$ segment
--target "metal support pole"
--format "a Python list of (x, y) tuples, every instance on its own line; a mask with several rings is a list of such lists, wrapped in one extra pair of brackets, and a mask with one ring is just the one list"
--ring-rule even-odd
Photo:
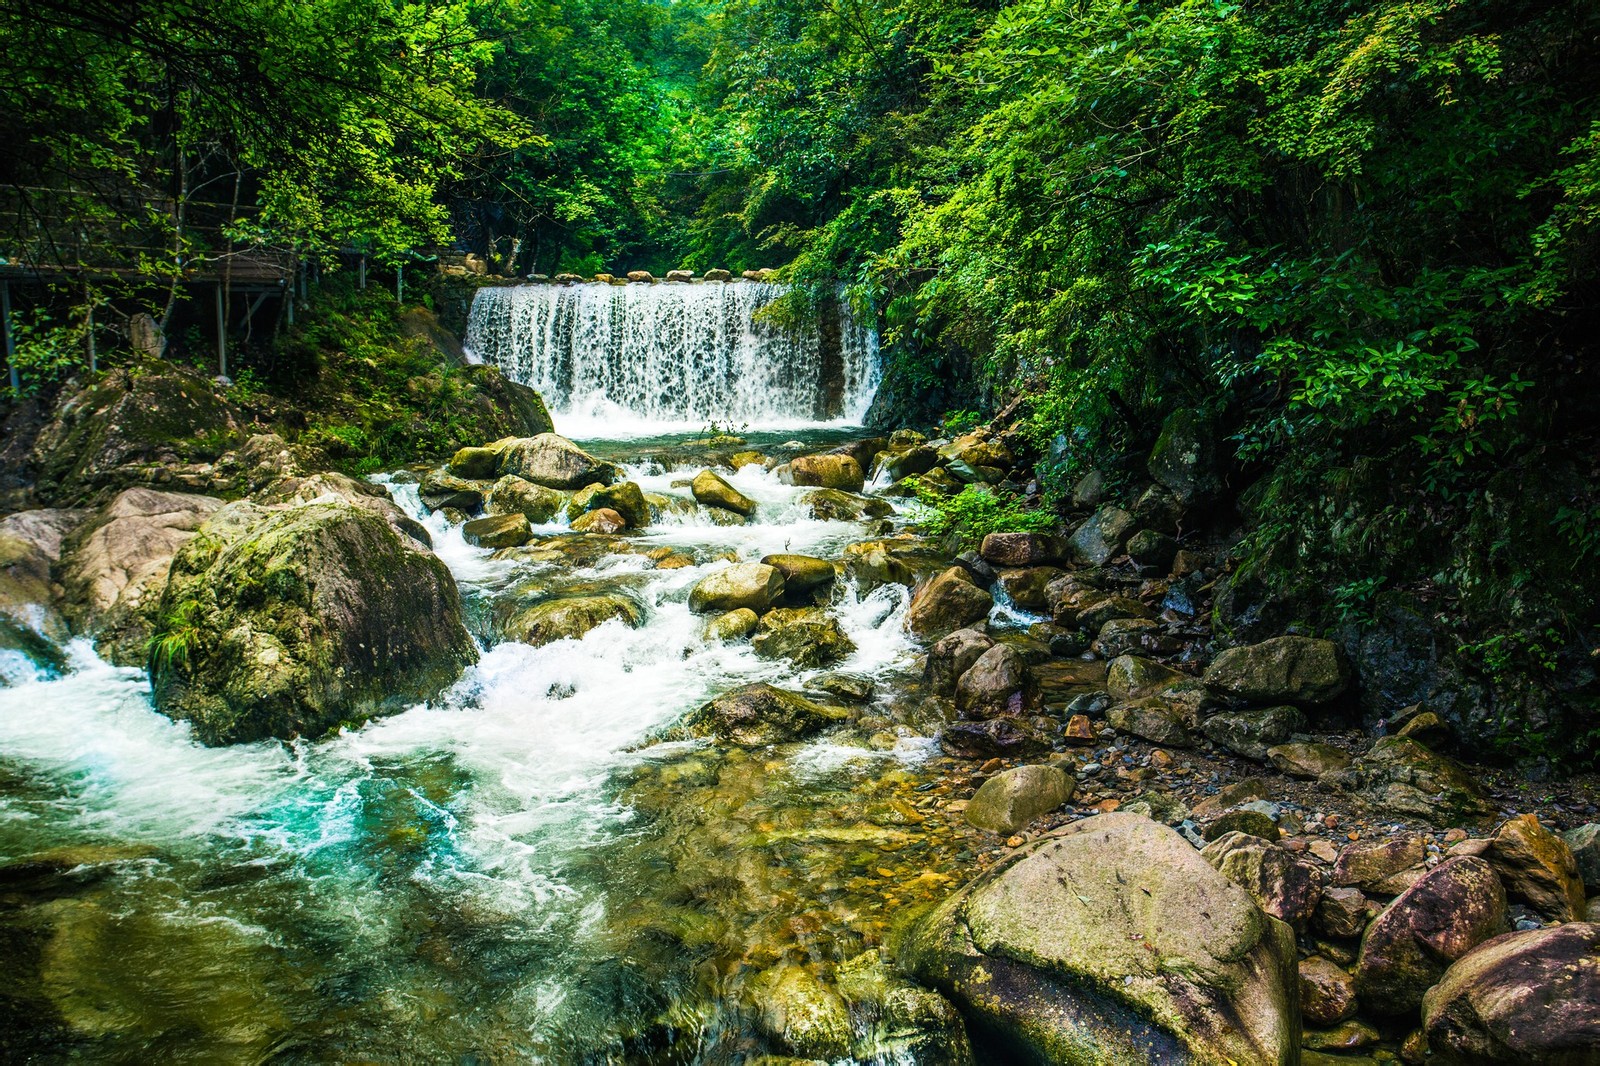
[(91, 373), (97, 372), (97, 354), (93, 308), (91, 306), (86, 315), (87, 323), (87, 332), (86, 337), (89, 362), (89, 369)]
[(10, 319), (11, 314), (9, 282), (0, 281), (0, 334), (3, 334), (3, 342), (4, 354), (9, 371), (9, 381), (13, 394), (20, 394), (20, 384), (19, 373), (14, 360), (14, 345)]
[(359, 258), (358, 275), (358, 285), (361, 290), (365, 290), (367, 283), (367, 261), (364, 254)]
[(227, 378), (227, 360), (226, 321), (224, 313), (223, 285), (219, 282), (215, 287), (216, 335), (216, 344), (220, 377)]
[(397, 303), (403, 303), (403, 265), (397, 265), (396, 280), (396, 287)]

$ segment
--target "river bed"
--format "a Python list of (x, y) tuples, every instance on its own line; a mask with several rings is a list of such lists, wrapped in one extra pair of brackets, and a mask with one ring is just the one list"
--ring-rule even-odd
[[(493, 552), (467, 545), (441, 515), (426, 514), (406, 478), (391, 479), (392, 496), (426, 526), (459, 585), (484, 656), (443, 699), (323, 740), (207, 748), (151, 708), (144, 672), (108, 666), (77, 641), (67, 676), (0, 689), (0, 940), (10, 961), (0, 974), (0, 1055), (46, 1061), (734, 1062), (770, 1050), (746, 995), (749, 977), (782, 962), (804, 965), (825, 978), (870, 957), (899, 911), (944, 895), (974, 859), (966, 831), (938, 811), (937, 718), (915, 694), (916, 653), (901, 625), (910, 594), (901, 586), (839, 590), (833, 609), (857, 651), (830, 669), (873, 682), (878, 694), (843, 726), (807, 743), (750, 752), (693, 742), (655, 743), (658, 732), (717, 693), (756, 680), (802, 689), (816, 672), (757, 657), (748, 643), (708, 643), (686, 601), (693, 584), (728, 561), (787, 551), (833, 557), (878, 525), (810, 519), (794, 501), (800, 492), (750, 464), (728, 479), (760, 505), (750, 524), (731, 527), (669, 514), (613, 551), (580, 550), (560, 525), (535, 530), (567, 553)], [(646, 609), (636, 630), (617, 622), (545, 647), (491, 642), (486, 622), (500, 599), (532, 584), (554, 591), (623, 591)], [(645, 491), (687, 496), (680, 435), (585, 444), (626, 466)], [(871, 1039), (871, 1017), (854, 1017), (866, 1062), (908, 1060)], [(782, 435), (815, 446), (842, 435), (835, 429)], [(690, 564), (660, 569), (661, 548)]]

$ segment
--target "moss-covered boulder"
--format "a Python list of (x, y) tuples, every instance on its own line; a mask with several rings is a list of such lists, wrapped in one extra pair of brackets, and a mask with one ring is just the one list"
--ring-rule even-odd
[(846, 658), (856, 650), (855, 644), (843, 630), (837, 619), (818, 609), (795, 612), (780, 609), (769, 612), (761, 621), (759, 630), (752, 643), (757, 654), (767, 658), (787, 659), (799, 668), (814, 668), (834, 664)]
[(561, 493), (532, 483), (514, 475), (506, 475), (495, 482), (487, 498), (486, 509), (490, 515), (522, 514), (531, 524), (545, 524), (551, 522), (563, 507), (566, 501)]
[(756, 511), (756, 502), (736, 489), (724, 479), (711, 470), (703, 470), (691, 481), (691, 491), (698, 502), (707, 506), (719, 507), (747, 516)]
[(774, 567), (759, 563), (747, 562), (731, 565), (704, 578), (691, 589), (689, 602), (691, 610), (697, 613), (721, 613), (747, 607), (759, 614), (766, 612), (783, 595), (785, 586), (782, 574)]
[(1493, 809), (1476, 778), (1461, 765), (1408, 738), (1395, 736), (1379, 738), (1368, 753), (1348, 768), (1328, 774), (1327, 782), (1352, 791), (1378, 811), (1414, 817), (1435, 824), (1450, 825), (1486, 817)]
[(772, 566), (783, 575), (785, 582), (785, 594), (792, 597), (809, 593), (832, 583), (837, 575), (834, 564), (828, 560), (806, 555), (780, 553), (765, 556), (760, 560), (762, 564)]
[(53, 503), (97, 502), (124, 488), (140, 485), (216, 492), (224, 489), (231, 478), (208, 465), (245, 439), (245, 417), (208, 378), (174, 364), (153, 360), (105, 373), (80, 390), (63, 393), (52, 418), (40, 434), (33, 451), (39, 497)]
[(893, 513), (893, 508), (887, 501), (832, 488), (819, 488), (801, 495), (797, 502), (811, 517), (821, 521), (860, 521), (866, 519), (887, 517)]
[(687, 715), (682, 723), (685, 731), (692, 736), (714, 737), (744, 747), (757, 747), (802, 739), (847, 718), (847, 713), (840, 709), (817, 703), (797, 694), (763, 683), (754, 683), (724, 693)]
[(1281, 636), (1257, 644), (1227, 649), (1207, 668), (1204, 678), (1206, 685), (1227, 696), (1256, 703), (1312, 705), (1328, 702), (1344, 692), (1350, 682), (1350, 670), (1341, 650), (1330, 641), (1298, 636)]
[(643, 609), (625, 595), (610, 594), (595, 596), (571, 597), (544, 601), (519, 610), (502, 627), (507, 639), (538, 646), (564, 639), (576, 639), (607, 622), (617, 619), (630, 628), (636, 628), (644, 619)]
[(650, 524), (652, 516), (648, 503), (640, 487), (632, 481), (623, 481), (607, 485), (591, 484), (575, 493), (567, 505), (568, 521), (574, 521), (587, 512), (609, 509), (621, 516), (629, 527), (642, 528)]
[(746, 988), (759, 1029), (790, 1053), (812, 1059), (832, 1060), (850, 1057), (852, 1030), (848, 1008), (838, 992), (818, 979), (810, 970), (798, 964), (780, 964), (756, 975)]
[(552, 432), (545, 432), (532, 437), (513, 441), (502, 452), (497, 473), (503, 476), (510, 474), (547, 488), (560, 489), (578, 489), (591, 484), (609, 485), (616, 480), (617, 472), (614, 466), (591, 455), (566, 438)]
[(1298, 1061), (1300, 1026), (1294, 937), (1288, 926), (1264, 914), (1244, 890), (1215, 870), (1177, 832), (1141, 816), (1117, 813), (1076, 822), (1023, 849), (905, 927), (896, 936), (898, 960), (913, 976), (947, 994), (1019, 1061), (1074, 1063), (1188, 1062), (1208, 1066), (1277, 1066)]
[(1181, 407), (1168, 416), (1148, 460), (1148, 470), (1154, 480), (1169, 490), (1184, 505), (1194, 505), (1217, 495), (1224, 485), (1224, 469), (1215, 426), (1192, 408)]
[(528, 517), (520, 513), (488, 516), (468, 521), (462, 525), (462, 535), (468, 544), (489, 549), (497, 549), (523, 546), (532, 538)]
[(398, 711), (436, 696), (476, 659), (476, 650), (462, 623), (456, 585), (442, 562), (397, 535), (379, 516), (338, 501), (279, 510), (239, 502), (217, 511), (175, 557), (160, 605), (149, 664), (156, 708), (177, 720), (190, 722), (197, 737), (209, 745), (276, 737), (320, 736), (338, 725)]
[(471, 513), (482, 507), (490, 484), (483, 480), (468, 480), (451, 473), (445, 467), (424, 474), (417, 488), (422, 504), (431, 511), (450, 509)]
[(976, 827), (1007, 835), (1017, 832), (1036, 818), (1056, 810), (1069, 800), (1075, 792), (1076, 782), (1060, 768), (1042, 765), (1024, 765), (1000, 772), (983, 783), (964, 812), (967, 822)]

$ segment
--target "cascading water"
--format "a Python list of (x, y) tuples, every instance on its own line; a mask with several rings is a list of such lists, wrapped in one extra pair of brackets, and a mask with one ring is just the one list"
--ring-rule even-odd
[[(737, 282), (528, 285), (480, 289), (472, 306), (465, 343), (469, 355), (540, 391), (568, 435), (615, 436), (621, 427), (642, 423), (654, 429), (747, 424), (768, 428), (825, 421), (861, 422), (879, 382), (877, 338), (870, 326), (857, 320), (840, 299), (814, 324), (790, 330), (765, 322), (758, 313), (788, 291), (782, 284)], [(584, 432), (591, 420), (598, 432)]]

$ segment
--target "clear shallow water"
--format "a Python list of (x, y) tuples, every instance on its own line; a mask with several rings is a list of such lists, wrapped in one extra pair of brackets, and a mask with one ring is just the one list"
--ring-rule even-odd
[[(733, 1061), (760, 1048), (738, 1006), (738, 976), (787, 957), (834, 963), (875, 943), (895, 907), (919, 896), (903, 887), (936, 851), (960, 848), (880, 812), (914, 787), (932, 744), (884, 705), (866, 709), (859, 727), (783, 751), (752, 756), (693, 744), (650, 745), (651, 734), (717, 693), (751, 680), (803, 685), (807, 675), (736, 645), (707, 645), (685, 603), (690, 586), (733, 556), (746, 559), (781, 550), (830, 556), (866, 534), (861, 525), (805, 518), (791, 489), (752, 465), (729, 478), (760, 505), (752, 524), (730, 528), (670, 516), (630, 543), (634, 550), (575, 566), (494, 558), (418, 507), (413, 487), (393, 485), (394, 496), (426, 523), (469, 604), (490, 602), (526, 581), (627, 591), (647, 609), (640, 629), (609, 623), (572, 642), (494, 645), (443, 699), (324, 741), (206, 749), (150, 707), (144, 673), (107, 666), (79, 642), (67, 677), (0, 688), (0, 936), (14, 962), (0, 981), (0, 1055), (131, 1061)], [(894, 585), (863, 597), (848, 589), (835, 611), (858, 651), (835, 669), (891, 682), (911, 666), (912, 649), (900, 628), (908, 595)], [(693, 474), (651, 460), (628, 469), (648, 492), (687, 493), (671, 483)], [(641, 553), (661, 546), (692, 555), (696, 565), (660, 571)]]

